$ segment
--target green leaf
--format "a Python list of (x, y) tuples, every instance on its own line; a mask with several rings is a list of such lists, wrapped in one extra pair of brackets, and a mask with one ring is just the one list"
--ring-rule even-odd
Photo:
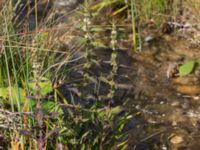
[(200, 66), (200, 59), (197, 59), (196, 63), (197, 62)]
[(91, 44), (95, 47), (106, 47), (103, 43), (96, 41), (95, 42), (91, 42)]
[(195, 65), (196, 61), (192, 60), (190, 61), (189, 61), (179, 67), (178, 71), (179, 70), (180, 77), (181, 76), (185, 76), (193, 72)]
[[(44, 96), (52, 91), (52, 84), (50, 80), (48, 78), (42, 77), (39, 83), (39, 85), (41, 89), (40, 91), (42, 96)], [(34, 81), (30, 82), (28, 84), (31, 89), (33, 92), (34, 93), (35, 93), (37, 89), (36, 85)]]
[(11, 97), (12, 95), (11, 99), (12, 97), (13, 103), (14, 105), (18, 103), (22, 103), (24, 102), (26, 98), (25, 97), (24, 90), (22, 88), (12, 87), (11, 88), (7, 87), (3, 87), (1, 88), (0, 89), (0, 97), (1, 97), (5, 100), (10, 98), (9, 96), (9, 92), (11, 92)]
[(111, 109), (110, 108), (110, 113), (113, 115), (117, 115), (119, 113), (123, 110), (123, 108), (119, 106), (117, 106), (115, 107)]
[(93, 29), (92, 27), (90, 31), (93, 32), (101, 32), (105, 31), (105, 29), (101, 27), (93, 27)]
[(79, 42), (80, 45), (84, 44), (88, 41), (87, 40), (86, 38), (80, 38), (78, 42)]
[(39, 40), (41, 42), (46, 42), (47, 41), (49, 37), (49, 33), (46, 31), (42, 31), (38, 32), (37, 36), (35, 36), (37, 42)]
[(9, 93), (8, 88), (0, 88), (0, 97), (4, 99), (10, 98), (9, 97)]
[(116, 106), (116, 107), (108, 109), (99, 109), (97, 110), (99, 118), (103, 119), (101, 120), (104, 121), (105, 120), (107, 115), (111, 118), (118, 114), (118, 113), (122, 111), (122, 107), (118, 106)]
[(51, 101), (45, 101), (44, 103), (43, 101), (42, 108), (45, 112), (50, 112), (53, 108), (54, 110), (54, 108), (56, 104), (55, 102)]
[(91, 10), (99, 10), (97, 9), (101, 10), (103, 8), (107, 7), (116, 3), (120, 4), (125, 2), (122, 0), (104, 0), (102, 1), (101, 1), (98, 3), (90, 7)]

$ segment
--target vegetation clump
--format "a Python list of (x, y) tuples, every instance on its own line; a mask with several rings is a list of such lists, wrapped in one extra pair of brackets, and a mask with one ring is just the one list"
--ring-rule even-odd
[[(134, 87), (132, 80), (135, 76), (131, 67), (134, 67), (134, 58), (132, 55), (143, 51), (144, 44), (146, 38), (150, 47), (151, 42), (165, 34), (169, 34), (178, 28), (173, 26), (183, 10), (184, 1), (160, 0), (88, 0), (77, 2), (77, 7), (72, 9), (60, 10), (57, 5), (64, 3), (45, 0), (9, 0), (4, 2), (0, 1), (0, 83), (0, 141), (1, 139), (0, 148), (17, 150), (20, 149), (36, 149), (40, 150), (47, 149), (79, 149), (83, 150), (90, 149), (102, 150), (107, 149), (128, 149), (131, 140), (129, 123), (136, 117), (139, 116), (136, 109), (130, 110), (124, 108), (129, 102), (137, 99), (133, 93)], [(179, 76), (185, 76), (193, 72), (200, 62), (195, 58), (178, 67)], [(149, 31), (152, 31), (157, 36), (149, 36)], [(152, 37), (150, 40), (146, 37)]]

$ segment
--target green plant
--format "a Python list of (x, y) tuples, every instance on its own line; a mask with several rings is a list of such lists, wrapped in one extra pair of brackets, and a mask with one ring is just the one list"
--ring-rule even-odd
[[(21, 114), (26, 113), (34, 109), (33, 107), (36, 103), (36, 101), (28, 100), (28, 97), (36, 95), (34, 84), (35, 84), (33, 78), (34, 74), (32, 69), (33, 68), (32, 58), (33, 50), (37, 51), (36, 55), (45, 57), (47, 53), (43, 50), (48, 47), (47, 46), (48, 37), (42, 33), (35, 34), (29, 33), (28, 29), (21, 27), (23, 29), (22, 34), (15, 26), (14, 19), (15, 21), (15, 9), (20, 1), (20, 0), (14, 1), (10, 0), (5, 2), (5, 4), (0, 12), (1, 23), (0, 27), (1, 29), (0, 34), (1, 36), (0, 73), (1, 80), (0, 85), (0, 94), (2, 105), (6, 110), (11, 110), (11, 113), (17, 113)], [(24, 137), (18, 134), (17, 128), (24, 129), (28, 126), (32, 126), (32, 119), (24, 120), (25, 116), (19, 116), (19, 121), (17, 124), (14, 120), (12, 124), (9, 128), (13, 131), (10, 135), (12, 148), (16, 149), (18, 144), (22, 148), (25, 143)], [(39, 85), (42, 87), (41, 94), (44, 96), (47, 92), (52, 91), (51, 82), (47, 82), (51, 85), (41, 85), (45, 82)], [(47, 66), (45, 60), (41, 60), (39, 65), (41, 66), (39, 72), (44, 69), (43, 67)], [(33, 40), (37, 40), (37, 45), (34, 44)], [(35, 58), (35, 62), (39, 60)]]
[(196, 65), (199, 64), (200, 64), (200, 60), (198, 59), (196, 60), (192, 60), (188, 61), (180, 66), (178, 69), (180, 76), (185, 76), (193, 72), (195, 68)]
[[(125, 123), (129, 120), (131, 116), (127, 114), (121, 117), (119, 115), (115, 126), (113, 123), (118, 113), (122, 111), (120, 107), (110, 108), (99, 108), (95, 104), (90, 108), (85, 108), (84, 106), (72, 105), (67, 103), (62, 105), (67, 111), (65, 113), (65, 120), (63, 121), (62, 115), (56, 119), (53, 125), (58, 126), (60, 130), (57, 136), (57, 144), (61, 145), (69, 149), (96, 149), (111, 149), (118, 146), (122, 147), (127, 145), (127, 133), (122, 134), (124, 127)], [(58, 123), (58, 125), (55, 124)], [(51, 146), (53, 145), (48, 145)]]
[[(169, 3), (168, 1), (164, 0), (139, 0), (141, 1), (133, 0), (104, 0), (102, 1), (98, 1), (90, 6), (90, 9), (96, 14), (102, 15), (102, 12), (105, 12), (106, 9), (109, 13), (109, 17), (111, 18), (111, 21), (114, 17), (119, 19), (120, 16), (123, 16), (121, 22), (119, 22), (120, 26), (124, 20), (124, 16), (128, 19), (131, 24), (132, 32), (132, 42), (133, 50), (136, 51), (141, 51), (142, 38), (141, 37), (142, 29), (141, 25), (142, 26), (150, 20), (154, 22), (156, 26), (160, 26), (170, 15), (175, 15), (178, 13), (175, 13), (179, 3), (176, 1)], [(125, 26), (122, 25), (123, 28), (126, 28), (126, 24)]]
[[(47, 26), (46, 24), (40, 25), (36, 22), (35, 32), (30, 32), (29, 28), (25, 28), (21, 27), (22, 31), (18, 31), (13, 23), (15, 3), (21, 2), (10, 3), (12, 1), (7, 1), (1, 12), (2, 23), (0, 28), (5, 30), (1, 31), (3, 49), (2, 49), (0, 65), (0, 76), (1, 80), (0, 89), (0, 96), (4, 109), (10, 111), (10, 116), (15, 115), (19, 121), (12, 120), (12, 127), (8, 127), (8, 138), (11, 145), (5, 148), (18, 149), (43, 149), (44, 146), (47, 149), (55, 148), (55, 144), (51, 144), (54, 142), (58, 145), (62, 145), (71, 149), (110, 149), (118, 144), (118, 147), (122, 147), (126, 145), (126, 134), (122, 134), (125, 123), (131, 116), (130, 115), (118, 116), (121, 111), (121, 107), (110, 108), (98, 100), (90, 107), (86, 106), (71, 104), (60, 94), (57, 89), (52, 87), (52, 83), (51, 78), (57, 78), (57, 73), (63, 74), (65, 73), (61, 71), (63, 66), (67, 64), (70, 57), (65, 55), (56, 64), (55, 62), (58, 56), (51, 49), (55, 43), (51, 44), (49, 32), (39, 29)], [(90, 24), (88, 23), (90, 16), (86, 3), (85, 18), (85, 24), (86, 28), (85, 33), (86, 37), (84, 43), (86, 47), (87, 61), (85, 68), (87, 71), (94, 61), (91, 55), (94, 43), (90, 36), (91, 32)], [(35, 20), (37, 20), (37, 9), (35, 6)], [(118, 118), (117, 123), (113, 124), (116, 117)], [(55, 72), (51, 71), (58, 66), (57, 70)], [(61, 101), (65, 101), (64, 105)], [(66, 111), (63, 110), (63, 106)]]

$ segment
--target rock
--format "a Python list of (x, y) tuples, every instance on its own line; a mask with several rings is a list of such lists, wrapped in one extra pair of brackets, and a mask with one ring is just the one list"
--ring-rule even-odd
[(144, 41), (146, 46), (151, 45), (153, 41), (154, 43), (155, 39), (155, 36), (153, 35), (147, 35), (149, 36), (145, 37)]
[[(52, 22), (52, 21), (57, 19), (56, 17), (60, 16), (59, 14), (60, 14), (63, 10), (65, 14), (62, 14), (65, 15), (70, 11), (76, 8), (78, 5), (79, 4), (83, 2), (83, 0), (38, 0), (38, 1), (36, 5), (35, 0), (28, 0), (30, 1), (25, 0), (21, 0), (19, 3), (15, 2), (13, 7), (15, 7), (15, 15), (13, 19), (13, 21), (15, 24), (16, 28), (21, 28), (24, 23), (25, 25), (27, 22), (29, 26), (29, 30), (34, 30), (36, 26), (36, 24), (40, 24), (42, 20), (45, 20), (45, 22), (47, 22), (46, 17), (49, 16), (53, 16), (50, 20), (52, 19), (51, 24)], [(36, 13), (35, 10), (36, 10), (35, 7), (37, 4), (37, 11)], [(55, 11), (49, 11), (53, 9)], [(37, 13), (37, 17), (34, 15)], [(1, 6), (1, 2), (0, 0), (0, 4)], [(62, 17), (64, 16), (61, 15), (61, 16)]]
[(173, 83), (175, 87), (175, 90), (179, 93), (189, 95), (200, 95), (200, 80), (198, 76), (194, 74), (189, 74), (191, 75), (183, 76), (183, 77), (181, 76), (174, 79), (173, 78)]
[(55, 2), (55, 7), (61, 9), (72, 10), (73, 9), (79, 4), (83, 2), (83, 0), (58, 0), (56, 1)]
[[(15, 9), (15, 14), (13, 18), (14, 25), (16, 29), (20, 29), (22, 28), (28, 23), (29, 30), (34, 30), (36, 26), (36, 24), (38, 24), (43, 20), (45, 19), (49, 12), (52, 7), (53, 3), (52, 1), (48, 0), (41, 0), (36, 3), (38, 4), (35, 4), (35, 0), (28, 0), (30, 1), (25, 0), (21, 0), (18, 4), (18, 2), (13, 3), (13, 7), (17, 9)], [(37, 13), (37, 18), (35, 15)], [(37, 5), (37, 9), (34, 8), (36, 8)], [(35, 12), (36, 10), (38, 11), (36, 12)]]
[(190, 75), (191, 76), (183, 77), (178, 77), (173, 80), (173, 81), (175, 84), (188, 85), (193, 85), (198, 84), (198, 77)]
[(184, 142), (184, 141), (183, 137), (179, 135), (177, 135), (173, 136), (170, 140), (170, 143), (175, 144), (179, 144), (183, 142)]
[(176, 91), (182, 94), (193, 95), (199, 95), (200, 93), (200, 86), (196, 85), (179, 85), (177, 86), (176, 87)]
[(177, 63), (169, 63), (166, 73), (167, 78), (171, 78), (172, 77), (176, 74), (178, 65)]

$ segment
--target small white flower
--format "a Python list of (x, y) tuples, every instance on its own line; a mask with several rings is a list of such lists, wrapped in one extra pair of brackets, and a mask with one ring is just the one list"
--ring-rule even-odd
[(83, 22), (87, 23), (88, 22), (88, 18), (84, 18), (83, 21)]
[(118, 40), (111, 40), (111, 45), (116, 45), (117, 41)]
[(116, 29), (115, 31), (114, 29), (111, 33), (112, 35), (116, 35), (117, 33)]
[(85, 24), (82, 28), (82, 29), (85, 33), (87, 30), (87, 26)]
[(89, 34), (85, 34), (85, 36), (83, 36), (87, 39), (90, 39), (90, 35)]
[(90, 25), (91, 25), (91, 21), (88, 20), (87, 24)]

